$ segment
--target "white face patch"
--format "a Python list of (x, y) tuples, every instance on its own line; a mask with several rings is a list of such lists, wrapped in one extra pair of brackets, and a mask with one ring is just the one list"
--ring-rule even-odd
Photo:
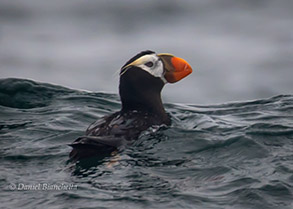
[(162, 79), (164, 83), (167, 83), (166, 79), (164, 77), (164, 69), (163, 64), (159, 57), (155, 54), (149, 54), (141, 57), (136, 60), (128, 65), (124, 67), (127, 68), (131, 66), (136, 66), (147, 72), (152, 75), (152, 76), (157, 77)]

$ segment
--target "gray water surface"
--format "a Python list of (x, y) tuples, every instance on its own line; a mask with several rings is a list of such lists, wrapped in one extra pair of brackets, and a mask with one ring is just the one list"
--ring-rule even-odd
[(112, 113), (120, 108), (120, 103), (117, 95), (79, 91), (49, 84), (37, 83), (28, 80), (6, 79), (0, 81), (0, 172), (1, 208), (134, 208), (236, 208), (292, 209), (293, 203), (293, 95), (281, 95), (270, 98), (251, 101), (229, 103), (217, 105), (193, 105), (165, 104), (167, 112), (171, 115), (172, 123), (170, 127), (156, 131), (151, 129), (143, 133), (135, 143), (119, 150), (115, 155), (76, 163), (68, 161), (71, 148), (67, 145), (84, 133), (89, 124), (105, 115)]

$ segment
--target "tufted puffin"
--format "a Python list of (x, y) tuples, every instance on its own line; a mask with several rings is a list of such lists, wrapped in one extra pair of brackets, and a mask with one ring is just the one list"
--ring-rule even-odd
[(76, 160), (94, 156), (104, 155), (111, 152), (124, 145), (131, 144), (134, 140), (138, 138), (141, 132), (155, 125), (171, 125), (171, 119), (164, 109), (161, 97), (161, 91), (166, 83), (174, 83), (184, 78), (192, 72), (191, 66), (184, 60), (173, 55), (164, 53), (159, 55), (152, 51), (148, 50), (140, 53), (133, 57), (121, 68), (120, 73), (119, 93), (122, 105), (121, 110), (110, 115), (104, 117), (90, 125), (86, 131), (85, 135), (78, 138), (70, 145), (73, 149), (70, 154), (70, 158)]

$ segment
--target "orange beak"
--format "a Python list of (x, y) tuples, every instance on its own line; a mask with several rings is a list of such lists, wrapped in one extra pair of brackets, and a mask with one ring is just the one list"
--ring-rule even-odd
[(164, 76), (168, 83), (174, 83), (182, 79), (192, 73), (192, 69), (188, 62), (181, 58), (168, 54), (158, 54), (158, 55), (162, 60), (164, 64), (165, 71), (165, 75)]

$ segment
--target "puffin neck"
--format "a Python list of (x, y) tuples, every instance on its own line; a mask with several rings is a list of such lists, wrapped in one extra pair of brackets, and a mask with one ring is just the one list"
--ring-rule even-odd
[(122, 108), (122, 112), (135, 111), (137, 111), (145, 113), (152, 115), (158, 115), (165, 114), (165, 111), (160, 96), (155, 95), (141, 96), (142, 95), (137, 96), (134, 94), (130, 97), (126, 96), (126, 98), (122, 92), (121, 96)]
[(161, 98), (161, 91), (164, 85), (163, 81), (159, 78), (153, 77), (148, 73), (142, 70), (138, 69), (130, 69), (120, 77), (119, 92), (122, 104), (121, 112), (135, 111), (139, 111), (148, 114), (157, 116), (162, 118), (167, 117), (167, 115), (164, 109)]

